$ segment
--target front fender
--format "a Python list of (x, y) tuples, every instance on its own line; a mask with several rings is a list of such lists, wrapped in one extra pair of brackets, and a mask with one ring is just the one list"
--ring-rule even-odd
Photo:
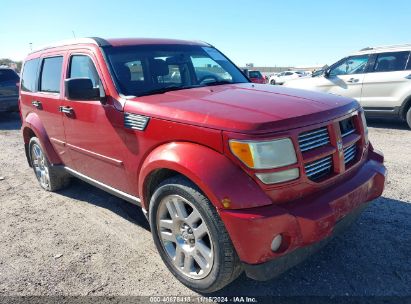
[[(217, 209), (223, 208), (238, 209), (257, 207), (271, 204), (271, 200), (262, 190), (252, 178), (222, 154), (204, 146), (192, 143), (183, 142), (177, 143), (169, 143), (158, 147), (151, 152), (142, 165), (139, 177), (139, 193), (144, 194), (150, 174), (160, 169), (168, 169), (176, 171), (183, 175), (195, 183), (208, 198)], [(142, 205), (147, 211), (149, 202), (142, 194)], [(222, 200), (226, 203), (226, 207), (223, 206)], [(227, 205), (228, 199), (230, 203), (228, 208)]]
[(23, 134), (24, 140), (26, 145), (28, 145), (31, 137), (30, 132), (31, 130), (38, 139), (39, 139), (43, 149), (50, 163), (54, 165), (62, 163), (60, 158), (56, 152), (52, 145), (45, 129), (40, 119), (36, 113), (31, 113), (26, 116), (23, 122), (21, 130)]

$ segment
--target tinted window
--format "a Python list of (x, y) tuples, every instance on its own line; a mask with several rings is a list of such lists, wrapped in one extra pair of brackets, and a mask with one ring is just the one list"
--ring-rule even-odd
[(380, 72), (399, 71), (404, 70), (408, 59), (409, 53), (410, 52), (393, 52), (389, 53), (386, 53), (378, 54), (374, 67), (374, 71), (376, 72)]
[(11, 69), (0, 69), (0, 82), (10, 81), (14, 81), (18, 82), (19, 81), (19, 77), (15, 71)]
[(24, 91), (35, 92), (36, 90), (37, 73), (38, 69), (39, 59), (37, 58), (38, 59), (34, 59), (26, 61), (24, 65), (23, 70), (21, 86), (21, 90)]
[(45, 58), (43, 62), (41, 77), (40, 84), (40, 91), (47, 92), (52, 92), (56, 93), (60, 92), (60, 84), (62, 68), (63, 57), (52, 57), (50, 58)]
[(360, 56), (355, 56), (347, 58), (340, 63), (336, 66), (332, 68), (330, 72), (330, 76), (344, 75), (357, 74), (363, 73), (365, 69), (366, 65), (368, 61), (369, 55), (362, 55)]
[(262, 76), (260, 72), (258, 71), (250, 71), (249, 73), (249, 77), (252, 78), (262, 78)]
[(95, 88), (99, 86), (99, 77), (93, 62), (90, 57), (83, 55), (75, 55), (71, 57), (70, 66), (69, 78), (90, 78)]

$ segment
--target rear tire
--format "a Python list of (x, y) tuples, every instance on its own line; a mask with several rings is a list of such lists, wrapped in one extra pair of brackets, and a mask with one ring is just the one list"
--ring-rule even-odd
[(215, 208), (210, 202), (192, 182), (183, 177), (173, 177), (162, 182), (154, 193), (150, 201), (149, 220), (154, 241), (162, 259), (168, 268), (178, 280), (188, 287), (200, 293), (209, 293), (219, 290), (237, 278), (242, 272), (241, 264), (227, 231)]
[(48, 191), (56, 191), (65, 187), (69, 184), (70, 180), (70, 175), (58, 168), (51, 165), (37, 137), (32, 137), (29, 143), (29, 147), (30, 161), (37, 179), (39, 182), (42, 188)]

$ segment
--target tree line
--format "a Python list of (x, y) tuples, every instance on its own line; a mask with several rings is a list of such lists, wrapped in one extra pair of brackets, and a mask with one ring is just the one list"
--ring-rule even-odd
[(1, 58), (0, 61), (0, 66), (5, 65), (5, 66), (14, 67), (17, 72), (20, 72), (21, 70), (22, 65), (22, 61), (14, 61), (10, 59), (6, 58)]

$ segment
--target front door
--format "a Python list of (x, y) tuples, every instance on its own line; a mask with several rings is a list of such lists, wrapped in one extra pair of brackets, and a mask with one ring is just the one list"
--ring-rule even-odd
[[(66, 138), (66, 142), (72, 161), (68, 166), (72, 169), (90, 178), (121, 191), (128, 193), (130, 189), (127, 182), (124, 167), (124, 148), (123, 133), (124, 117), (122, 112), (115, 108), (111, 102), (104, 104), (99, 100), (70, 100), (65, 97), (63, 104), (65, 114), (63, 120)], [(95, 88), (104, 87), (99, 66), (95, 64), (97, 61), (92, 54), (85, 50), (83, 51), (69, 54), (69, 58), (67, 64), (67, 69), (66, 78), (90, 78)]]
[(319, 82), (317, 86), (320, 91), (331, 93), (356, 99), (357, 101), (361, 102), (362, 86), (369, 55), (360, 55), (358, 56), (352, 56), (345, 59), (330, 68), (328, 76), (319, 78)]

